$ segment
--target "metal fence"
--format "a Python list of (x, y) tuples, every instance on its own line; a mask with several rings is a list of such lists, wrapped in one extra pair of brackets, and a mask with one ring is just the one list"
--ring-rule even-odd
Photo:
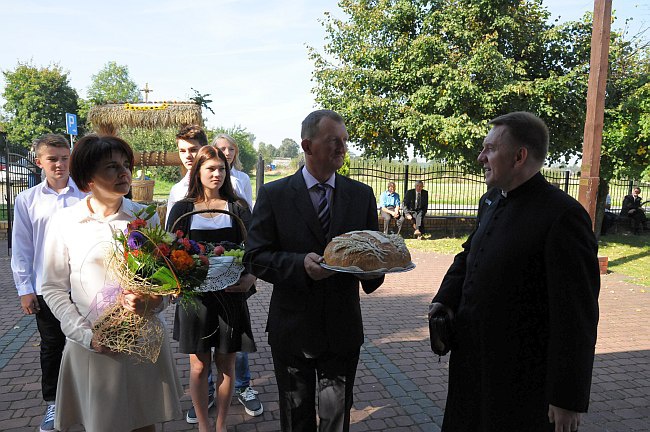
[[(348, 176), (371, 186), (378, 200), (381, 193), (387, 189), (387, 184), (390, 180), (396, 183), (396, 190), (402, 198), (407, 190), (414, 188), (415, 181), (420, 180), (424, 181), (424, 188), (429, 192), (429, 215), (438, 216), (452, 215), (457, 216), (477, 216), (477, 205), (480, 198), (487, 190), (483, 175), (467, 173), (460, 169), (442, 164), (432, 164), (427, 166), (359, 160), (352, 159)], [(577, 199), (578, 195), (580, 174), (569, 170), (553, 169), (543, 169), (542, 173), (547, 180)], [(624, 196), (631, 193), (633, 186), (639, 185), (643, 190), (650, 190), (650, 183), (627, 179), (623, 180), (612, 180), (609, 185), (612, 209), (620, 209)]]
[(0, 221), (6, 224), (8, 237), (8, 247), (11, 248), (11, 236), (13, 217), (13, 207), (16, 197), (20, 192), (38, 184), (41, 180), (41, 171), (35, 162), (35, 157), (34, 153), (20, 146), (16, 146), (3, 142), (1, 147), (0, 160), (0, 193), (2, 197), (2, 201), (0, 204)]

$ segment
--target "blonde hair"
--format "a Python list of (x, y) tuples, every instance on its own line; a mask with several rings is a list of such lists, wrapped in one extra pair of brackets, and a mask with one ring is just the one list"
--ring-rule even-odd
[(234, 138), (227, 134), (221, 133), (214, 138), (212, 142), (212, 146), (217, 147), (218, 140), (223, 139), (225, 140), (235, 148), (235, 157), (232, 164), (232, 167), (240, 171), (244, 168), (240, 160), (239, 154), (240, 154), (239, 146), (238, 145)]

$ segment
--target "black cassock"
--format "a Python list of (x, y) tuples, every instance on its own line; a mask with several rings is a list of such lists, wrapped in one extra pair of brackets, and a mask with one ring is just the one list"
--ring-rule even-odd
[(450, 267), (433, 301), (445, 304), (455, 310), (455, 338), (450, 357), (449, 390), (442, 431), (456, 432), (519, 431), (531, 432), (552, 430), (547, 415), (549, 403), (573, 411), (586, 412), (588, 406), (598, 318), (598, 297), (600, 286), (597, 246), (588, 214), (578, 202), (548, 182), (539, 173), (504, 197), (499, 190), (491, 189), (481, 198), (477, 226)]

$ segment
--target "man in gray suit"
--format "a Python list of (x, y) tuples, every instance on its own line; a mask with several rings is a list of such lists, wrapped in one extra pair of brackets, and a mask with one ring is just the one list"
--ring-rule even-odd
[(252, 273), (273, 285), (267, 326), (280, 399), (282, 431), (316, 431), (315, 391), (318, 382), (318, 414), (320, 431), (348, 431), (354, 382), (361, 344), (364, 339), (359, 293), (359, 280), (365, 293), (371, 293), (383, 283), (383, 277), (370, 278), (327, 270), (321, 267), (323, 251), (333, 236), (355, 230), (378, 230), (375, 196), (370, 187), (335, 173), (343, 164), (347, 148), (348, 135), (343, 119), (335, 111), (319, 110), (308, 115), (302, 123), (301, 145), (305, 155), (305, 165), (292, 176), (264, 185), (258, 192), (244, 258)]

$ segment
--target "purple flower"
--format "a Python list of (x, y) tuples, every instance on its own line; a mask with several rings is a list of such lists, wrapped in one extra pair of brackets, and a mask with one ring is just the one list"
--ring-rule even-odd
[(200, 253), (200, 249), (198, 244), (197, 242), (193, 240), (189, 240), (190, 244), (190, 254), (198, 254)]
[(146, 239), (144, 235), (141, 233), (136, 231), (132, 231), (129, 235), (127, 242), (127, 244), (130, 249), (138, 249), (144, 244)]

